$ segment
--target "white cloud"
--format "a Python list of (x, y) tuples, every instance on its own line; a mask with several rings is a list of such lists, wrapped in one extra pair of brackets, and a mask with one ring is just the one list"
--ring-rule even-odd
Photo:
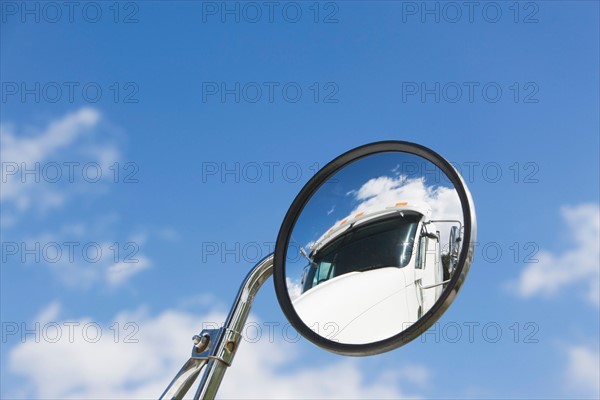
[(356, 199), (360, 202), (350, 214), (351, 215), (365, 210), (381, 208), (392, 205), (400, 201), (405, 201), (409, 203), (424, 203), (430, 206), (432, 211), (432, 219), (455, 219), (462, 220), (462, 210), (459, 198), (455, 189), (443, 186), (426, 186), (423, 178), (408, 178), (402, 175), (395, 178), (384, 176), (371, 179), (361, 186), (357, 192), (353, 193)]
[[(396, 177), (383, 176), (367, 180), (359, 189), (350, 191), (345, 194), (353, 197), (358, 203), (347, 217), (338, 220), (336, 224), (343, 220), (360, 212), (381, 209), (392, 206), (399, 202), (407, 202), (411, 204), (427, 205), (431, 210), (431, 220), (457, 220), (463, 222), (462, 209), (459, 197), (454, 188), (442, 186), (427, 186), (423, 178), (408, 178), (402, 174)], [(454, 223), (438, 223), (435, 228), (440, 231), (440, 241), (444, 250), (448, 248), (450, 229)]]
[(96, 110), (89, 108), (83, 108), (76, 112), (69, 114), (58, 120), (52, 122), (39, 134), (34, 137), (16, 137), (12, 131), (12, 125), (2, 125), (2, 148), (1, 152), (3, 160), (7, 162), (9, 161), (31, 163), (38, 162), (46, 159), (60, 150), (71, 145), (83, 134), (89, 133), (88, 129), (97, 125), (100, 119), (100, 114)]
[[(45, 128), (34, 130), (25, 134), (16, 130), (13, 124), (1, 123), (0, 128), (0, 157), (2, 161), (0, 203), (2, 204), (3, 228), (9, 227), (18, 223), (18, 215), (33, 208), (41, 212), (66, 205), (67, 201), (76, 191), (77, 184), (82, 182), (83, 166), (89, 163), (97, 163), (100, 167), (104, 180), (111, 178), (107, 168), (119, 158), (119, 150), (114, 144), (102, 139), (95, 133), (101, 120), (101, 115), (97, 110), (90, 108), (83, 108), (48, 123)], [(86, 169), (90, 176), (84, 176), (94, 181), (95, 169)], [(86, 187), (87, 191), (93, 186), (88, 183)]]
[(41, 311), (34, 319), (34, 321), (38, 322), (42, 325), (46, 324), (53, 321), (56, 321), (59, 316), (61, 309), (60, 303), (54, 301)]
[[(106, 227), (101, 227), (77, 223), (65, 226), (50, 233), (45, 233), (30, 239), (26, 239), (21, 242), (13, 241), (9, 243), (18, 247), (15, 252), (11, 246), (11, 252), (4, 254), (6, 262), (12, 264), (32, 265), (45, 267), (53, 274), (66, 286), (86, 289), (95, 284), (102, 283), (114, 288), (124, 284), (134, 276), (152, 265), (152, 260), (144, 253), (145, 234), (138, 233), (130, 236), (124, 241), (106, 240), (102, 241), (90, 240), (90, 238), (109, 237), (115, 233)], [(27, 254), (24, 249), (28, 249), (31, 253)]]
[[(120, 260), (104, 269), (104, 277), (107, 283), (111, 286), (118, 286), (124, 283), (130, 278), (145, 269), (151, 266), (151, 262), (149, 258), (142, 254), (138, 254), (139, 248), (147, 241), (147, 234), (139, 233), (132, 236), (128, 242), (121, 246), (124, 249), (130, 250), (129, 254), (123, 256)], [(105, 245), (108, 251), (113, 247)]]
[(427, 368), (421, 365), (413, 365), (402, 367), (399, 371), (398, 375), (411, 382), (419, 386), (424, 387), (432, 381), (431, 371)]
[(288, 277), (286, 277), (286, 284), (290, 298), (293, 301), (297, 298), (302, 294), (302, 286), (300, 282), (297, 282), (293, 280)]
[[(113, 133), (114, 129), (99, 129), (103, 119), (99, 111), (92, 108), (82, 108), (50, 121), (45, 127), (38, 129), (23, 127), (17, 129), (14, 124), (3, 123), (0, 127), (0, 154), (2, 165), (0, 200), (2, 212), (1, 222), (3, 230), (14, 226), (21, 228), (11, 232), (12, 244), (25, 244), (25, 248), (37, 250), (35, 255), (23, 257), (23, 249), (8, 256), (11, 262), (19, 264), (30, 264), (33, 257), (36, 264), (45, 265), (69, 285), (85, 288), (95, 282), (101, 281), (111, 286), (117, 286), (151, 265), (150, 259), (140, 251), (139, 247), (146, 239), (147, 235), (138, 233), (125, 242), (117, 242), (113, 225), (118, 218), (115, 213), (90, 213), (91, 207), (86, 210), (84, 220), (75, 224), (68, 222), (62, 227), (53, 227), (50, 233), (37, 234), (31, 229), (40, 229), (44, 224), (18, 224), (23, 215), (36, 211), (42, 214), (53, 208), (55, 218), (60, 209), (75, 198), (85, 196), (90, 198), (106, 191), (108, 182), (125, 182), (134, 170), (132, 163), (116, 164), (120, 157), (120, 151)], [(86, 257), (85, 247), (99, 250), (101, 257)], [(68, 214), (60, 215), (65, 221), (76, 216), (77, 210), (67, 209)], [(65, 243), (75, 243), (75, 248), (65, 246)], [(50, 247), (50, 256), (46, 251)]]
[[(291, 343), (270, 343), (263, 341), (256, 343), (246, 343), (241, 348), (225, 380), (218, 397), (228, 399), (236, 398), (253, 399), (393, 399), (412, 397), (403, 392), (400, 387), (399, 373), (382, 374), (374, 379), (367, 379), (357, 359), (347, 359), (318, 367), (306, 366), (294, 366), (295, 362), (298, 358), (298, 351)], [(289, 370), (293, 365), (293, 370)]]
[(567, 363), (566, 376), (568, 389), (572, 392), (589, 395), (591, 397), (596, 398), (600, 398), (600, 355), (598, 351), (588, 347), (580, 345), (581, 346), (572, 346), (567, 349), (568, 362)]
[(148, 258), (144, 256), (138, 256), (135, 263), (118, 262), (108, 267), (106, 271), (106, 280), (110, 286), (116, 286), (120, 285), (126, 281), (131, 277), (144, 269), (148, 268), (151, 264)]
[[(120, 324), (117, 330), (112, 322), (102, 326), (102, 336), (94, 343), (96, 334), (95, 321), (88, 317), (77, 319), (71, 343), (66, 325), (59, 342), (50, 344), (46, 341), (21, 343), (8, 353), (10, 371), (25, 378), (29, 392), (21, 395), (26, 398), (157, 398), (189, 354), (191, 341), (187, 341), (198, 327), (198, 320), (193, 315), (167, 311), (153, 319), (143, 314), (120, 313), (114, 320)], [(83, 327), (88, 324), (86, 341)], [(209, 318), (221, 318), (221, 316), (209, 316)]]
[[(95, 343), (83, 339), (83, 326), (95, 323), (90, 317), (78, 318), (71, 343), (66, 326), (60, 340), (55, 343), (29, 341), (18, 344), (8, 351), (8, 368), (11, 373), (22, 377), (24, 383), (17, 388), (3, 388), (5, 396), (13, 398), (105, 398), (157, 398), (189, 356), (191, 348), (191, 337), (210, 321), (214, 325), (219, 325), (225, 318), (225, 313), (211, 312), (201, 317), (194, 313), (167, 310), (153, 317), (143, 311), (119, 313), (113, 320), (119, 323), (119, 335), (115, 336), (115, 325), (111, 322), (102, 325), (102, 337)], [(375, 379), (368, 379), (356, 359), (334, 362), (317, 367), (298, 363), (300, 345), (280, 340), (281, 335), (277, 335), (274, 344), (265, 325), (262, 339), (254, 343), (244, 340), (236, 357), (221, 386), (219, 397), (257, 399), (282, 398), (401, 398), (406, 396), (399, 386), (403, 382), (424, 382), (430, 374), (421, 366), (400, 366), (397, 371), (389, 371)], [(55, 303), (39, 314), (50, 315), (57, 312)], [(407, 370), (418, 371), (413, 377), (402, 378)], [(94, 338), (96, 329), (88, 328), (88, 338)], [(126, 343), (126, 339), (139, 341), (136, 343)], [(187, 396), (193, 396), (194, 387)]]
[(562, 289), (570, 285), (581, 284), (588, 287), (585, 296), (592, 305), (600, 306), (600, 289), (599, 285), (600, 275), (600, 214), (598, 204), (583, 204), (572, 207), (563, 207), (560, 212), (567, 226), (567, 228), (564, 235), (557, 236), (570, 238), (570, 248), (560, 253), (544, 250), (539, 252), (537, 258), (540, 262), (530, 264), (523, 270), (517, 282), (512, 285), (521, 297), (530, 297), (536, 295), (553, 296)]

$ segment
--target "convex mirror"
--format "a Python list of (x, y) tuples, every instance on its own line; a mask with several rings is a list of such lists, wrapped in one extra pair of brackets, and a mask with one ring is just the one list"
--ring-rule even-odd
[(412, 340), (428, 329), (449, 307), (465, 279), (472, 261), (476, 231), (475, 210), (469, 191), (459, 173), (447, 160), (428, 148), (410, 142), (384, 141), (358, 147), (340, 156), (321, 169), (303, 188), (293, 202), (284, 219), (276, 242), (273, 273), (277, 298), (288, 320), (305, 338), (332, 352), (348, 355), (370, 355), (392, 350)]
[(273, 273), (277, 298), (288, 320), (305, 338), (330, 351), (346, 355), (370, 355), (392, 350), (414, 339), (430, 327), (449, 307), (464, 281), (472, 261), (476, 232), (475, 212), (470, 194), (460, 175), (449, 162), (428, 148), (408, 142), (386, 141), (358, 147), (340, 156), (321, 169), (302, 189), (287, 212), (278, 235), (274, 253), (261, 260), (246, 276), (223, 327), (219, 329), (204, 329), (192, 338), (194, 344), (191, 355), (163, 393), (161, 399), (182, 399), (204, 368), (203, 375), (193, 398), (213, 399), (239, 345), (242, 331), (257, 291)]

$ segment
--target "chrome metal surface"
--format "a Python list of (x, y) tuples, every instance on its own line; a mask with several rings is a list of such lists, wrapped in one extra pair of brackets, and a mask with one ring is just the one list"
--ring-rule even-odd
[(241, 341), (241, 334), (252, 306), (253, 300), (263, 283), (272, 275), (273, 267), (273, 254), (270, 254), (254, 266), (243, 282), (240, 288), (231, 310), (222, 329), (203, 330), (199, 335), (195, 335), (192, 339), (194, 343), (191, 356), (178, 373), (161, 396), (160, 400), (182, 399), (197, 378), (202, 368), (206, 366), (194, 399), (214, 399), (226, 370), (231, 364)]
[(190, 358), (184, 365), (176, 376), (169, 385), (165, 391), (160, 397), (161, 400), (182, 399), (193, 384), (202, 369), (207, 364), (207, 359)]
[(450, 282), (450, 280), (446, 280), (444, 281), (433, 285), (425, 286), (421, 286), (422, 289), (428, 289), (436, 287), (443, 285), (444, 285)]
[(246, 322), (255, 296), (262, 285), (272, 274), (273, 268), (273, 253), (258, 263), (247, 276), (241, 286), (236, 299), (227, 319), (224, 326), (224, 330), (220, 338), (214, 353), (211, 357), (194, 398), (197, 399), (214, 399), (224, 375), (227, 367), (230, 366), (241, 341), (241, 332)]

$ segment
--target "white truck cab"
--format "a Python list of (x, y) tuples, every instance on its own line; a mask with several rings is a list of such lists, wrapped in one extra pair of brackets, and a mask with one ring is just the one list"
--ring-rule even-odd
[(387, 207), (359, 212), (335, 224), (312, 245), (309, 256), (310, 262), (305, 268), (302, 279), (302, 293), (293, 302), (296, 311), (307, 325), (322, 335), (327, 329), (328, 339), (345, 343), (356, 344), (368, 343), (385, 339), (397, 334), (419, 319), (436, 302), (452, 272), (450, 257), (442, 257), (439, 232), (431, 218), (431, 210), (427, 204), (411, 204), (400, 202)]

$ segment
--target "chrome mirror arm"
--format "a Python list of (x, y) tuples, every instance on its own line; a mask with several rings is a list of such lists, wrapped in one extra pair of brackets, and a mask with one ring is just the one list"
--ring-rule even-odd
[(169, 385), (160, 398), (161, 400), (182, 399), (197, 378), (201, 370), (207, 363), (207, 359), (199, 359), (190, 357)]
[(239, 290), (236, 299), (224, 324), (223, 328), (203, 330), (200, 334), (193, 337), (194, 343), (191, 356), (178, 373), (161, 396), (160, 400), (178, 400), (183, 398), (198, 376), (203, 367), (206, 366), (204, 373), (197, 390), (194, 399), (214, 399), (227, 369), (231, 364), (242, 338), (241, 334), (247, 319), (256, 294), (262, 285), (273, 274), (273, 254), (270, 254), (254, 266), (246, 277)]

